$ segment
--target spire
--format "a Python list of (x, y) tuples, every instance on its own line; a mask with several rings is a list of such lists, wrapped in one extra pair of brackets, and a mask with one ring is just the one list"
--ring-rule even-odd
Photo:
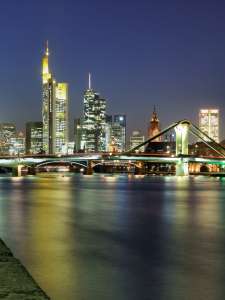
[(48, 46), (48, 39), (47, 42), (47, 46), (46, 57), (48, 58), (49, 53)]
[(154, 104), (153, 117), (153, 119), (156, 119), (157, 118), (156, 115), (155, 102)]
[(47, 56), (43, 58), (43, 72), (42, 70), (43, 78), (43, 84), (46, 83), (47, 83), (47, 79), (50, 78), (51, 78), (51, 74), (49, 73), (48, 60), (49, 53), (48, 44), (48, 39), (47, 42), (47, 49), (45, 53), (46, 55)]
[(89, 73), (89, 89), (91, 89), (91, 73)]

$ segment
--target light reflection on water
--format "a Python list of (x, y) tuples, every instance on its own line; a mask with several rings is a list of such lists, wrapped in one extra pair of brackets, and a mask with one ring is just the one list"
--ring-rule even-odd
[(224, 270), (225, 260), (224, 253), (225, 225), (225, 182), (223, 178), (198, 177), (183, 178), (179, 177), (161, 177), (121, 175), (95, 175), (90, 177), (77, 174), (73, 175), (65, 174), (45, 173), (41, 175), (18, 178), (0, 177), (0, 235), (14, 253), (15, 257), (19, 258), (39, 284), (53, 300), (86, 299), (194, 299), (224, 299)]

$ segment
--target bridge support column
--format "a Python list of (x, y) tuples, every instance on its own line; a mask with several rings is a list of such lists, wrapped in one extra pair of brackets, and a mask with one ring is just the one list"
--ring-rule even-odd
[(180, 154), (188, 155), (188, 132), (190, 125), (188, 122), (179, 124), (178, 126), (174, 128), (176, 133), (176, 156)]
[(141, 164), (140, 168), (136, 166), (135, 165), (135, 170), (134, 174), (137, 175), (146, 175), (145, 166), (144, 167), (144, 162), (140, 162)]
[(71, 164), (70, 166), (69, 164), (69, 172), (71, 173), (75, 173), (75, 166)]
[(12, 177), (21, 177), (21, 170), (22, 166), (17, 166), (13, 168), (12, 169)]
[(28, 175), (36, 175), (36, 169), (34, 164), (30, 166), (28, 166)]
[(88, 160), (88, 165), (86, 169), (84, 169), (83, 175), (93, 175), (93, 169), (91, 165), (91, 160)]
[(181, 160), (180, 162), (176, 164), (176, 175), (179, 176), (189, 176), (189, 166), (187, 161)]

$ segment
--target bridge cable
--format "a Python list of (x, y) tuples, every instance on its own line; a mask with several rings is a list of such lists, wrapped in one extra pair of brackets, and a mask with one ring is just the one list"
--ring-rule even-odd
[(218, 153), (223, 157), (225, 157), (224, 154), (223, 154), (219, 151), (217, 150), (205, 141), (205, 140), (195, 133), (190, 129), (189, 130), (193, 135), (201, 140), (203, 141), (201, 142), (203, 142), (208, 146), (214, 150), (214, 151)]

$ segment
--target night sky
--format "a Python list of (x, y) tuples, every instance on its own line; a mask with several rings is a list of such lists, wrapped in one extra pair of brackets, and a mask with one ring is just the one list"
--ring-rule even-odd
[(99, 1), (78, 1), (27, 1), (1, 1), (0, 20), (1, 30), (0, 65), (1, 99), (0, 122), (14, 123), (17, 128), (17, 135), (21, 130), (25, 135), (25, 122), (42, 121), (42, 59), (45, 55), (46, 47), (46, 40), (49, 40), (49, 62), (50, 72), (57, 82), (69, 82), (69, 102), (70, 140), (73, 136), (73, 118), (83, 116), (83, 93), (88, 87), (88, 72), (92, 73), (92, 87), (96, 92), (100, 92), (100, 97), (107, 99), (107, 114), (127, 114), (127, 137), (135, 130), (140, 130), (142, 135), (147, 135), (148, 122), (152, 115), (154, 103), (163, 129), (175, 122), (186, 118), (199, 126), (199, 108), (220, 108), (220, 141), (225, 137), (225, 1), (210, 1), (206, 0), (184, 1), (141, 0), (137, 1)]

